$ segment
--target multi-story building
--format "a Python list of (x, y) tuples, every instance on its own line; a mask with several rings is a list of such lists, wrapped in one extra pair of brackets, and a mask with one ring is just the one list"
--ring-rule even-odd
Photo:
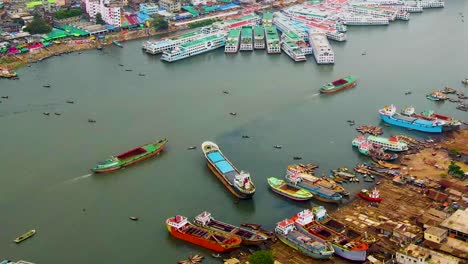
[(454, 213), (448, 218), (444, 220), (441, 224), (441, 227), (447, 228), (450, 236), (464, 241), (468, 243), (468, 225), (466, 221), (467, 221), (468, 217), (468, 209), (464, 210), (458, 210)]
[(396, 253), (396, 262), (399, 264), (437, 264), (441, 263), (448, 264), (455, 264), (462, 263), (460, 259), (447, 255), (431, 250), (418, 246), (414, 244), (410, 244), (404, 249)]
[(141, 3), (140, 6), (140, 12), (151, 16), (152, 15), (156, 15), (158, 12), (158, 6), (156, 4), (152, 3)]
[(123, 5), (123, 0), (85, 0), (86, 11), (91, 18), (96, 18), (97, 13), (101, 13), (102, 19), (108, 24), (117, 27), (121, 27), (121, 8)]
[(432, 226), (427, 229), (426, 229), (424, 233), (424, 237), (425, 239), (439, 244), (447, 238), (448, 231), (445, 229), (440, 228)]
[(172, 13), (175, 13), (180, 11), (181, 9), (181, 4), (179, 0), (160, 0), (159, 4), (161, 8), (163, 8), (168, 11)]

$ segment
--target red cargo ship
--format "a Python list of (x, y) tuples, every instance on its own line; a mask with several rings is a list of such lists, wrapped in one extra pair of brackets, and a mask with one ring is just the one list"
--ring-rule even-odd
[(227, 252), (235, 249), (239, 247), (242, 241), (242, 240), (239, 236), (235, 235), (224, 234), (220, 232), (210, 230), (196, 226), (189, 222), (186, 217), (178, 215), (177, 216), (166, 219), (166, 226), (169, 232), (175, 237), (186, 241), (209, 249), (218, 252)]

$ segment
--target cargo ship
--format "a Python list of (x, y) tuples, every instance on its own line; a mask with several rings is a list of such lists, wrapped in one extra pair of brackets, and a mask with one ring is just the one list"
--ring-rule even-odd
[(291, 174), (292, 173), (298, 173), (304, 178), (308, 180), (314, 184), (314, 185), (328, 189), (330, 189), (342, 195), (348, 196), (349, 194), (350, 193), (345, 190), (345, 188), (330, 179), (318, 177), (304, 171), (302, 167), (299, 165), (290, 165), (287, 169), (287, 173)]
[(280, 42), (280, 41), (277, 30), (275, 26), (266, 26), (264, 27), (266, 39), (267, 53), (272, 54), (277, 54), (281, 53)]
[(326, 84), (321, 87), (320, 90), (321, 93), (327, 93), (325, 94), (333, 93), (356, 86), (357, 78), (356, 76), (349, 75), (349, 76), (342, 78)]
[(229, 161), (226, 158), (215, 143), (208, 141), (203, 142), (201, 147), (207, 161), (207, 166), (231, 193), (235, 196), (240, 199), (251, 199), (255, 192), (255, 186), (251, 180), (250, 174), (246, 172), (240, 171)]
[(114, 171), (134, 164), (142, 161), (159, 154), (163, 151), (168, 141), (167, 139), (162, 139), (158, 141), (141, 146), (120, 154), (113, 156), (101, 163), (92, 168), (92, 171), (96, 173), (102, 173)]
[(161, 60), (169, 62), (177, 61), (183, 59), (203, 53), (219, 48), (225, 45), (225, 38), (223, 34), (219, 33), (214, 33), (205, 37), (189, 42), (182, 44), (176, 46), (170, 50), (164, 51)]
[(213, 231), (203, 228), (196, 226), (188, 221), (186, 217), (180, 215), (176, 215), (175, 217), (168, 218), (166, 221), (166, 226), (170, 234), (175, 237), (180, 239), (203, 247), (217, 252), (228, 252), (233, 250), (239, 247), (241, 243), (242, 239), (238, 236), (225, 234), (220, 232)]
[(243, 26), (241, 30), (241, 38), (240, 51), (252, 51), (253, 49), (253, 43), (252, 30), (252, 26)]
[(352, 237), (347, 236), (346, 233), (337, 232), (317, 222), (318, 219), (326, 217), (326, 211), (323, 207), (314, 208), (315, 215), (309, 210), (304, 210), (295, 215), (291, 220), (294, 220), (299, 230), (312, 234), (322, 242), (325, 243), (330, 242), (336, 255), (351, 261), (362, 262), (366, 260), (367, 251), (369, 247), (367, 243), (361, 240), (361, 236), (354, 231)]
[(217, 220), (212, 217), (210, 213), (205, 211), (194, 218), (194, 224), (199, 226), (216, 232), (220, 232), (228, 234), (233, 235), (239, 236), (242, 240), (242, 244), (246, 246), (259, 245), (265, 242), (268, 238), (267, 236), (247, 229), (231, 225)]
[(225, 46), (225, 53), (237, 53), (239, 49), (240, 33), (241, 32), (240, 29), (231, 29), (228, 34)]
[(280, 195), (296, 201), (305, 201), (309, 200), (314, 197), (313, 196), (310, 192), (304, 189), (279, 179), (272, 177), (271, 177), (267, 179), (268, 183), (271, 188), (273, 192), (277, 193)]
[(373, 135), (367, 137), (367, 141), (373, 144), (376, 144), (380, 146), (385, 150), (396, 152), (400, 152), (409, 150), (408, 149), (408, 145), (404, 142), (400, 141), (397, 137), (392, 137), (388, 138), (375, 136), (371, 136)]
[(306, 177), (299, 173), (287, 173), (285, 177), (287, 181), (294, 185), (298, 186), (305, 189), (309, 191), (314, 195), (313, 197), (317, 200), (330, 203), (340, 203), (343, 197), (339, 192), (326, 188), (320, 186), (315, 184), (315, 182), (310, 180)]
[(390, 105), (383, 108), (379, 110), (379, 115), (382, 120), (386, 123), (397, 126), (403, 127), (408, 129), (431, 133), (440, 133), (446, 131), (450, 131), (459, 128), (461, 123), (455, 120), (444, 120), (439, 118), (435, 118), (430, 120), (426, 119), (414, 114), (414, 108), (410, 107), (405, 108), (402, 114), (397, 113), (395, 105)]
[(264, 28), (261, 26), (255, 26), (253, 27), (254, 37), (254, 49), (265, 49), (265, 35)]
[(315, 259), (328, 259), (332, 257), (334, 250), (330, 243), (326, 242), (322, 242), (316, 237), (308, 233), (299, 231), (294, 221), (290, 219), (286, 219), (276, 224), (275, 233), (280, 240), (287, 245), (302, 253)]

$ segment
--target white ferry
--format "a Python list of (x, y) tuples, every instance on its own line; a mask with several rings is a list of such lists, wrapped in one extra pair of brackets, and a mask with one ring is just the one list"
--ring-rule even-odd
[(346, 33), (338, 32), (325, 32), (326, 36), (330, 39), (341, 42), (346, 41), (347, 38)]
[(281, 45), (282, 50), (291, 58), (295, 61), (298, 62), (302, 61), (306, 61), (306, 58), (304, 53), (297, 45), (292, 42), (288, 40), (282, 40)]
[(345, 15), (340, 18), (343, 23), (347, 25), (353, 26), (354, 25), (389, 25), (389, 21), (387, 18), (358, 15), (346, 14), (348, 15)]
[(273, 21), (273, 23), (277, 28), (279, 30), (282, 32), (289, 32), (287, 31), (293, 32), (303, 39), (306, 40), (308, 39), (308, 35), (306, 31), (306, 27), (299, 22), (291, 20), (291, 19), (286, 16), (282, 14), (275, 13)]
[(239, 49), (240, 34), (241, 30), (239, 29), (233, 29), (228, 32), (227, 40), (225, 46), (225, 53), (237, 53)]
[(313, 50), (311, 46), (302, 38), (298, 36), (298, 35), (291, 31), (286, 31), (281, 35), (281, 39), (289, 41), (297, 45), (305, 55), (308, 55), (313, 54)]
[(441, 8), (445, 6), (445, 2), (441, 0), (420, 0), (416, 1), (405, 1), (405, 5), (412, 6), (420, 6), (423, 8)]
[(187, 43), (181, 44), (168, 51), (164, 51), (161, 60), (168, 61), (166, 62), (171, 62), (179, 60), (193, 56), (210, 51), (216, 49), (225, 45), (225, 36), (220, 33), (216, 33), (207, 36), (203, 38), (192, 41)]
[(335, 61), (334, 52), (330, 44), (329, 43), (325, 34), (321, 32), (312, 29), (310, 30), (309, 31), (309, 37), (310, 43), (312, 47), (314, 56), (317, 63), (318, 64), (333, 64)]
[(206, 35), (217, 31), (211, 28), (203, 28), (200, 30), (190, 32), (177, 36), (163, 39), (159, 40), (147, 41), (143, 44), (143, 50), (148, 53), (153, 55), (164, 52), (164, 51), (172, 49), (181, 44), (187, 43), (206, 36)]
[(245, 26), (253, 26), (259, 24), (260, 20), (260, 17), (252, 13), (237, 18), (235, 19), (216, 22), (212, 25), (215, 27), (221, 30), (226, 30), (238, 28), (241, 28)]
[(281, 53), (280, 42), (280, 41), (277, 30), (275, 26), (266, 26), (264, 27), (266, 39), (267, 53), (272, 54), (274, 54)]
[(253, 42), (252, 27), (250, 26), (246, 26), (241, 28), (241, 37), (240, 50), (243, 51), (252, 51), (253, 49)]
[(418, 6), (402, 5), (394, 5), (389, 7), (399, 11), (405, 11), (411, 13), (418, 13), (423, 12), (423, 10), (422, 6)]
[(254, 34), (254, 49), (265, 49), (265, 34), (263, 26), (254, 26), (253, 30)]
[(397, 14), (396, 18), (400, 20), (403, 20), (408, 21), (410, 18), (410, 13), (406, 11), (398, 11)]
[(400, 141), (398, 138), (394, 137), (387, 138), (383, 137), (372, 136), (368, 136), (367, 140), (369, 143), (379, 145), (386, 150), (397, 152), (406, 151), (408, 150), (408, 145), (404, 142)]
[(349, 11), (359, 14), (369, 15), (371, 16), (378, 17), (382, 17), (386, 18), (390, 21), (394, 21), (396, 19), (398, 10), (388, 10), (379, 9), (377, 6), (376, 8), (367, 6), (361, 6), (353, 5), (349, 7)]

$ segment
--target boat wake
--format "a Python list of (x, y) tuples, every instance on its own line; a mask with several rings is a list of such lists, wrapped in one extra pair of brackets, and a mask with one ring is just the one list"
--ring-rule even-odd
[(84, 175), (68, 180), (63, 183), (68, 184), (73, 183), (78, 181), (89, 177), (93, 175), (92, 173)]

